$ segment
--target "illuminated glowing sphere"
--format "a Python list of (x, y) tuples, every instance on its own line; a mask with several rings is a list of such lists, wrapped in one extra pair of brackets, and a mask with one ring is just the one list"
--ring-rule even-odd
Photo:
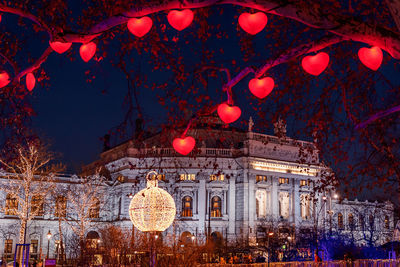
[(129, 215), (133, 225), (141, 231), (146, 232), (161, 232), (167, 229), (172, 223), (175, 217), (176, 211), (175, 203), (171, 195), (166, 191), (158, 187), (157, 180), (152, 180), (147, 182), (147, 187), (134, 195), (130, 203), (129, 210)]

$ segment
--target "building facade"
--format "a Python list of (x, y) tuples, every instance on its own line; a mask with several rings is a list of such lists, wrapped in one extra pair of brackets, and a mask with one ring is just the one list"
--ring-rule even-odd
[[(281, 235), (294, 242), (302, 229), (323, 229), (324, 233), (352, 236), (357, 243), (379, 245), (391, 240), (394, 227), (393, 205), (389, 203), (351, 201), (343, 199), (332, 190), (315, 193), (315, 189), (321, 179), (331, 174), (331, 170), (319, 162), (318, 152), (313, 143), (292, 139), (286, 136), (286, 127), (281, 121), (275, 124), (274, 135), (267, 135), (253, 132), (251, 120), (247, 131), (226, 127), (217, 118), (211, 117), (196, 126), (187, 133), (197, 139), (196, 149), (187, 156), (178, 155), (170, 146), (171, 136), (156, 135), (138, 140), (132, 140), (103, 152), (99, 160), (86, 167), (87, 172), (95, 170), (97, 166), (105, 166), (108, 179), (108, 183), (101, 192), (103, 197), (95, 207), (91, 207), (89, 219), (93, 222), (85, 229), (85, 235), (92, 234), (103, 225), (111, 223), (126, 229), (133, 228), (128, 215), (131, 196), (146, 187), (145, 175), (152, 170), (158, 173), (159, 186), (167, 190), (174, 198), (177, 210), (175, 222), (163, 234), (166, 243), (169, 235), (204, 242), (207, 236), (214, 239), (227, 240), (227, 244), (241, 243), (251, 247), (266, 246), (266, 240), (270, 232)], [(70, 216), (64, 216), (65, 220), (59, 220), (60, 215), (51, 208), (40, 213), (28, 226), (26, 242), (31, 244), (31, 255), (37, 257), (44, 254), (48, 245), (50, 255), (54, 256), (58, 250), (59, 229), (63, 229), (65, 236), (72, 232), (66, 221)], [(7, 206), (15, 204), (3, 192), (2, 199), (4, 208), (0, 211), (0, 255), (7, 257), (13, 254), (18, 238), (18, 219), (7, 211)], [(81, 190), (78, 175), (58, 177), (57, 187)], [(65, 207), (65, 213), (74, 214), (71, 203), (65, 196), (48, 199)], [(49, 231), (54, 234), (49, 242), (47, 237)], [(95, 234), (101, 241), (101, 236)]]

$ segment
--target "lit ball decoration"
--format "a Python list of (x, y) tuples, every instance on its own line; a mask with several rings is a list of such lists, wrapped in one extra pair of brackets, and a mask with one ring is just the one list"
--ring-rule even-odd
[(82, 44), (80, 48), (80, 53), (81, 57), (84, 62), (87, 62), (95, 55), (97, 46), (94, 42), (88, 42), (90, 43)]
[(363, 48), (359, 49), (358, 54), (360, 61), (367, 67), (371, 69), (376, 71), (380, 66), (382, 62), (383, 58), (383, 54), (381, 49), (379, 47), (375, 46), (371, 48)]
[(138, 37), (142, 37), (147, 34), (150, 30), (153, 24), (152, 19), (146, 16), (145, 17), (139, 18), (132, 18), (128, 21), (127, 26), (130, 32), (134, 35)]
[[(158, 181), (154, 178), (156, 180), (150, 180), (148, 179), (146, 188), (134, 195), (130, 203), (129, 210), (129, 215), (133, 225), (141, 231), (146, 232), (161, 232), (166, 230), (172, 223), (175, 217), (176, 211), (175, 203), (171, 195), (166, 191), (158, 187)], [(148, 173), (146, 179), (151, 173), (155, 177), (157, 177), (157, 173), (153, 171)]]
[(240, 108), (236, 106), (232, 106), (226, 103), (223, 103), (219, 105), (217, 109), (217, 112), (221, 120), (227, 124), (232, 123), (238, 119), (241, 115), (241, 110)]
[(313, 56), (307, 56), (302, 59), (302, 66), (304, 70), (308, 73), (312, 75), (318, 76), (320, 74), (325, 70), (329, 63), (329, 56), (326, 52), (321, 52)]
[(65, 52), (71, 47), (72, 43), (65, 43), (56, 41), (54, 42), (49, 42), (50, 45), (53, 50), (58, 53), (61, 54)]
[(253, 95), (260, 99), (264, 98), (270, 94), (274, 87), (274, 80), (270, 77), (266, 77), (261, 79), (255, 78), (250, 80), (249, 85), (249, 89)]
[(167, 17), (168, 21), (173, 28), (179, 31), (181, 31), (186, 28), (192, 23), (194, 16), (193, 12), (189, 9), (185, 9), (183, 10), (173, 10), (168, 13)]
[(194, 138), (190, 136), (186, 136), (188, 137), (176, 138), (173, 141), (173, 146), (175, 150), (176, 151), (181, 154), (184, 155), (186, 155), (190, 153), (193, 149), (196, 143)]
[(262, 31), (267, 24), (268, 20), (268, 19), (265, 13), (261, 12), (258, 12), (254, 14), (246, 13), (244, 13), (239, 16), (239, 24), (242, 29), (248, 33), (254, 35)]
[(32, 91), (35, 86), (36, 81), (35, 77), (33, 73), (28, 73), (26, 76), (26, 85), (28, 90), (31, 91)]

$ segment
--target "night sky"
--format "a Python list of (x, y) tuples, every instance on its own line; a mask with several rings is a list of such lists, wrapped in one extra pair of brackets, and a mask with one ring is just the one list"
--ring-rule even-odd
[[(51, 150), (61, 154), (58, 160), (66, 164), (68, 173), (79, 172), (81, 166), (98, 159), (103, 147), (101, 139), (108, 131), (121, 123), (127, 111), (123, 103), (127, 90), (127, 81), (121, 70), (112, 65), (115, 60), (115, 56), (125, 42), (133, 42), (135, 38), (126, 28), (123, 32), (117, 32), (115, 38), (109, 40), (108, 46), (103, 46), (103, 40), (99, 41), (96, 55), (100, 57), (106, 49), (107, 55), (100, 61), (92, 60), (85, 64), (79, 56), (79, 44), (73, 44), (69, 52), (61, 55), (53, 52), (42, 66), (50, 79), (47, 87), (37, 84), (28, 99), (32, 104), (36, 113), (32, 120), (31, 124), (36, 133), (46, 142), (51, 143)], [(259, 66), (273, 55), (296, 43), (285, 43), (278, 47), (274, 45), (279, 38), (289, 37), (293, 39), (305, 27), (295, 22), (268, 14), (268, 23), (264, 31), (249, 39), (259, 57), (245, 59), (245, 52), (241, 48), (239, 36), (246, 34), (237, 26), (237, 16), (245, 9), (226, 5), (215, 7), (215, 11), (207, 20), (208, 25), (219, 25), (218, 28), (210, 28), (211, 37), (205, 41), (197, 40), (195, 31), (199, 25), (195, 10), (195, 19), (190, 27), (179, 33), (168, 25), (165, 12), (151, 15), (153, 19), (153, 32), (165, 28), (164, 34), (167, 40), (162, 40), (170, 47), (172, 56), (185, 58), (186, 71), (190, 71), (190, 67), (199, 62), (202, 56), (198, 52), (202, 47), (215, 51), (210, 63), (230, 69), (232, 76), (236, 76), (238, 70), (250, 65)], [(161, 90), (152, 91), (149, 87), (153, 84), (160, 84), (170, 81), (171, 73), (165, 69), (154, 70), (152, 60), (146, 52), (139, 54), (135, 51), (130, 51), (126, 57), (128, 68), (142, 74), (147, 79), (138, 90), (139, 97), (147, 128), (156, 128), (167, 121), (165, 107), (159, 106), (157, 95), (165, 93)], [(273, 134), (272, 121), (261, 126), (257, 124), (257, 116), (252, 108), (252, 103), (259, 102), (248, 92), (247, 85), (251, 75), (234, 87), (236, 102), (242, 109), (241, 123), (234, 123), (235, 126), (245, 128), (249, 117), (252, 116), (258, 129), (267, 134)], [(17, 26), (17, 16), (2, 14), (1, 29), (26, 34), (30, 39), (27, 48), (35, 58), (47, 47), (48, 37), (43, 33), (32, 35), (25, 33), (30, 29)], [(225, 95), (221, 90), (224, 74), (209, 80), (208, 93), (216, 102), (225, 100)], [(274, 78), (277, 85), (274, 90), (280, 90), (283, 83), (290, 78), (289, 74), (277, 75), (286, 71), (287, 66), (283, 65), (274, 68), (269, 72)], [(384, 58), (385, 65), (381, 69), (395, 84), (399, 83), (395, 70), (389, 66), (393, 61), (386, 54)], [(334, 60), (334, 50), (339, 46), (355, 53), (361, 44), (354, 43), (345, 43), (325, 49)], [(288, 135), (295, 137), (293, 133), (305, 125), (300, 122), (288, 119)], [(285, 106), (274, 103), (273, 97), (269, 97), (260, 104), (276, 110)], [(312, 84), (318, 87), (329, 86), (329, 79), (324, 79), (326, 74), (322, 74)], [(75, 16), (80, 16), (80, 5), (73, 1), (68, 1)], [(322, 35), (323, 31), (311, 31), (314, 38)], [(341, 69), (340, 65), (330, 63), (332, 70)], [(376, 83), (376, 90), (385, 90), (383, 85)], [(310, 141), (311, 136), (295, 136)], [(220, 33), (225, 33), (230, 37), (218, 38)], [(94, 80), (88, 84), (87, 79), (95, 74)], [(146, 36), (140, 41), (147, 42), (150, 37)], [(133, 112), (132, 119), (136, 119), (137, 113)], [(352, 64), (356, 65), (360, 63), (355, 59)], [(298, 58), (296, 64), (300, 65), (301, 58)], [(21, 62), (25, 56), (19, 55)], [(311, 93), (311, 97), (319, 97), (315, 94)], [(224, 10), (222, 17), (219, 11)], [(293, 90), (302, 90), (300, 87)], [(270, 38), (274, 32), (274, 38)], [(128, 132), (125, 138), (129, 138)], [(85, 74), (89, 70), (89, 75)]]

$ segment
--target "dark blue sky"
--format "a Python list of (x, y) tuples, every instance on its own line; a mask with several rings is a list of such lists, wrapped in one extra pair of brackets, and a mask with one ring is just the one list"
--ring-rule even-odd
[[(120, 124), (126, 113), (123, 103), (127, 90), (127, 81), (121, 70), (113, 66), (120, 50), (128, 42), (134, 42), (135, 38), (125, 29), (104, 45), (104, 39), (98, 42), (97, 56), (107, 51), (106, 57), (99, 62), (92, 60), (84, 64), (79, 55), (79, 44), (73, 44), (69, 55), (52, 53), (42, 67), (50, 78), (47, 88), (38, 83), (29, 98), (37, 114), (32, 119), (32, 126), (43, 140), (50, 142), (52, 151), (61, 153), (60, 160), (67, 165), (68, 172), (78, 172), (80, 167), (97, 159), (103, 148), (101, 138), (111, 129)], [(202, 49), (214, 51), (213, 55), (207, 60), (205, 64), (229, 68), (233, 77), (242, 69), (250, 65), (261, 66), (266, 60), (290, 47), (317, 38), (326, 32), (316, 30), (304, 31), (305, 27), (295, 22), (277, 16), (269, 15), (266, 29), (252, 38), (237, 26), (237, 16), (246, 9), (225, 5), (213, 7), (211, 16), (207, 18), (209, 38), (203, 40), (198, 38), (197, 33), (200, 27), (199, 20), (205, 19), (195, 10), (195, 19), (190, 27), (179, 33), (168, 25), (165, 12), (151, 15), (154, 23), (151, 31), (157, 31), (162, 38), (160, 44), (167, 46), (172, 57), (184, 57), (185, 72), (193, 72), (193, 67), (203, 59)], [(256, 122), (256, 127), (266, 134), (272, 134), (272, 121), (267, 119), (258, 124), (261, 120), (253, 108), (262, 109), (267, 115), (285, 108), (296, 94), (307, 100), (311, 105), (318, 102), (324, 88), (328, 88), (334, 81), (333, 76), (346, 75), (346, 63), (357, 72), (360, 64), (356, 56), (360, 43), (348, 42), (324, 49), (332, 57), (327, 72), (315, 77), (304, 73), (300, 66), (301, 57), (291, 62), (271, 69), (267, 74), (275, 79), (276, 86), (271, 95), (261, 102), (250, 95), (247, 83), (253, 76), (249, 75), (233, 88), (237, 105), (242, 108), (242, 121), (246, 122), (251, 115)], [(150, 53), (141, 49), (140, 55), (134, 48), (125, 57), (128, 70), (138, 73), (143, 76), (144, 83), (138, 87), (139, 97), (147, 128), (157, 127), (166, 122), (166, 109), (158, 104), (158, 95), (165, 95), (165, 90), (161, 89), (151, 90), (152, 85), (167, 83), (169, 89), (174, 88), (171, 72), (165, 68), (154, 70), (154, 58), (150, 58)], [(25, 49), (37, 58), (48, 45), (48, 36), (43, 33), (32, 33), (31, 27), (20, 27), (15, 16), (3, 14), (3, 19), (0, 26), (2, 30), (12, 31), (17, 35), (22, 35), (27, 41)], [(208, 88), (201, 88), (200, 84), (194, 84), (203, 92), (208, 94), (215, 103), (225, 101), (226, 97), (221, 88), (225, 78), (225, 73), (216, 77), (210, 77)], [(385, 53), (383, 67), (379, 70), (396, 85), (400, 83), (396, 75), (398, 71), (393, 59)], [(305, 126), (303, 121), (288, 119), (288, 136), (311, 140), (311, 137), (298, 130)], [(372, 88), (363, 88), (360, 81), (360, 90), (374, 90), (386, 93), (388, 86), (380, 82)], [(153, 37), (148, 35), (139, 40), (145, 45), (159, 45), (150, 42)], [(189, 101), (195, 101), (184, 89), (178, 88), (182, 93), (181, 97)], [(337, 112), (339, 120), (347, 120), (339, 104)], [(285, 90), (291, 93), (277, 101), (277, 94)], [(342, 51), (348, 51), (351, 57), (339, 59)], [(300, 85), (290, 80), (295, 76), (305, 82)], [(72, 9), (76, 9), (76, 16), (80, 15), (79, 6), (73, 4)], [(19, 56), (19, 62), (25, 62), (25, 57), (23, 53)], [(92, 83), (85, 82), (91, 75), (95, 75)], [(352, 155), (357, 158), (357, 147), (353, 147)], [(236, 123), (235, 126), (246, 127), (245, 123)], [(184, 86), (190, 86), (193, 80), (189, 79)], [(333, 136), (328, 142), (334, 142), (337, 136)], [(131, 119), (135, 120), (137, 114), (133, 112)], [(182, 111), (175, 115), (185, 117)], [(376, 79), (379, 74), (368, 76)], [(246, 44), (252, 42), (252, 48)], [(334, 97), (341, 96), (339, 92)], [(90, 75), (85, 75), (88, 70)], [(304, 112), (299, 108), (298, 112)]]

